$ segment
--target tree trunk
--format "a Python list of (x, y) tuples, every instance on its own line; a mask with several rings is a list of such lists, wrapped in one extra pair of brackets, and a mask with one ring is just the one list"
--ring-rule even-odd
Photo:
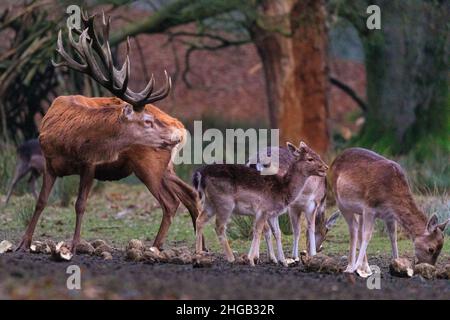
[(450, 10), (448, 2), (433, 2), (421, 0), (385, 0), (377, 2), (381, 9), (381, 30), (368, 30), (363, 37), (366, 57), (368, 109), (365, 123), (359, 143), (385, 152), (402, 153), (410, 151), (414, 146), (416, 150), (429, 152), (429, 146), (439, 144), (450, 150), (448, 139), (450, 111), (448, 107), (449, 98), (448, 93), (449, 44), (448, 29)]
[(328, 89), (327, 46), (326, 13), (323, 0), (292, 0), (285, 1), (267, 0), (260, 6), (263, 16), (262, 21), (258, 21), (252, 29), (252, 36), (257, 49), (263, 63), (267, 89), (270, 121), (273, 128), (280, 128), (280, 144), (288, 141), (296, 143), (303, 140), (319, 153), (324, 154), (327, 150), (329, 143), (329, 136), (327, 123), (328, 113)]

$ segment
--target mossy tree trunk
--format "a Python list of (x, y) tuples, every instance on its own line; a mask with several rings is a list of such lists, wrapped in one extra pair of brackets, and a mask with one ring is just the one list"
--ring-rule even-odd
[(363, 145), (388, 153), (406, 153), (414, 148), (417, 153), (423, 155), (429, 154), (432, 147), (438, 146), (450, 151), (449, 134), (450, 130), (449, 84), (448, 72), (449, 68), (449, 29), (450, 13), (449, 2), (443, 1), (399, 0), (374, 1), (381, 7), (381, 30), (363, 30), (362, 35), (366, 57), (367, 87), (368, 107), (365, 124), (358, 142)]

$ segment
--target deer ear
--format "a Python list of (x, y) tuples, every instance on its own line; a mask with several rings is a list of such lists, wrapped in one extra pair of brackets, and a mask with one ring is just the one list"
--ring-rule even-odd
[(287, 148), (290, 152), (291, 154), (295, 155), (298, 150), (296, 146), (289, 142), (286, 143)]
[(306, 143), (304, 141), (300, 141), (299, 146), (299, 148), (307, 148), (308, 147)]
[(134, 111), (131, 105), (127, 104), (123, 107), (122, 113), (122, 117), (128, 120), (131, 120), (134, 113)]
[(449, 218), (448, 220), (447, 220), (442, 223), (437, 225), (438, 229), (439, 227), (441, 231), (444, 231), (447, 225), (450, 220)]
[(336, 223), (337, 221), (340, 216), (340, 211), (337, 211), (331, 215), (328, 219), (326, 223), (326, 227), (328, 230), (332, 228)]
[(436, 214), (433, 214), (429, 219), (427, 223), (426, 230), (430, 233), (434, 232), (438, 226), (438, 219)]

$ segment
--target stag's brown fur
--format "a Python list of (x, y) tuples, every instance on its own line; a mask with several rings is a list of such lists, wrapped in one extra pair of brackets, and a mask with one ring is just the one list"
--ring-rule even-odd
[[(81, 96), (62, 96), (55, 99), (51, 107), (42, 121), (39, 139), (44, 153), (47, 159), (51, 160), (52, 167), (54, 167), (56, 175), (60, 176), (77, 173), (79, 169), (79, 164), (89, 163), (96, 164), (116, 161), (120, 153), (132, 146), (126, 133), (129, 128), (122, 118), (123, 107), (127, 104), (118, 98), (89, 98)], [(144, 112), (153, 116), (155, 120), (170, 130), (174, 128), (184, 130), (182, 123), (151, 105), (146, 105)], [(58, 161), (62, 158), (70, 158), (72, 162), (71, 168), (62, 168)], [(69, 169), (73, 172), (64, 172)]]
[[(23, 238), (20, 248), (28, 249), (39, 216), (46, 204), (48, 196), (53, 185), (55, 178), (79, 173), (83, 184), (83, 178), (90, 172), (86, 183), (88, 191), (91, 179), (106, 180), (118, 180), (126, 177), (134, 173), (147, 187), (160, 203), (163, 211), (163, 219), (157, 236), (154, 243), (156, 247), (161, 247), (165, 238), (173, 217), (181, 201), (189, 210), (195, 229), (195, 221), (198, 214), (198, 199), (195, 190), (178, 178), (173, 171), (171, 160), (172, 154), (178, 146), (169, 142), (161, 147), (154, 147), (143, 145), (129, 140), (121, 140), (127, 128), (120, 118), (126, 103), (116, 97), (106, 98), (91, 98), (80, 96), (57, 97), (42, 121), (40, 140), (42, 150), (46, 160), (46, 172), (43, 185), (33, 218)], [(184, 130), (183, 124), (152, 105), (146, 105), (143, 113), (151, 115), (157, 125), (168, 130)], [(88, 192), (82, 192), (80, 183), (80, 191), (76, 206), (77, 216), (83, 211)]]

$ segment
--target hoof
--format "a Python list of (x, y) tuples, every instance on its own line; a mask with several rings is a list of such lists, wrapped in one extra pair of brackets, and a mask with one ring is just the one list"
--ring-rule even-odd
[(18, 246), (14, 251), (17, 252), (28, 252), (30, 249), (31, 244), (31, 240), (22, 240)]
[(342, 272), (347, 273), (354, 273), (355, 271), (355, 269), (350, 266), (346, 266), (348, 267)]

